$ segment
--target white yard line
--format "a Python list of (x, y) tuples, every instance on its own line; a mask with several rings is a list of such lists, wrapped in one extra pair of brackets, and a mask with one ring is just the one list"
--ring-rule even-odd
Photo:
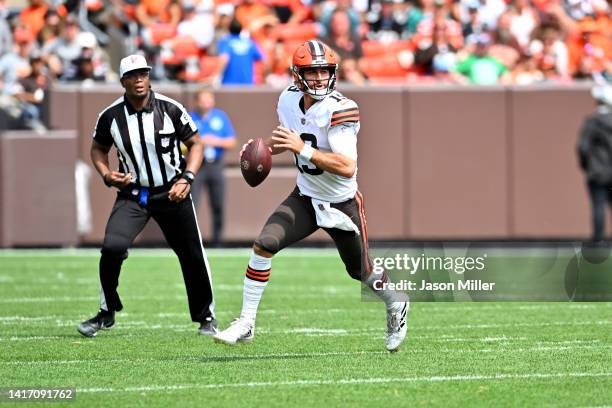
[[(8, 361), (0, 361), (0, 366), (58, 365), (98, 364), (98, 362), (122, 364), (153, 363), (167, 364), (169, 362), (182, 362), (207, 363), (213, 360), (258, 360), (292, 358), (312, 358), (342, 356), (353, 356), (358, 357), (366, 355), (389, 355), (388, 351), (379, 351), (330, 352), (306, 353), (280, 353), (243, 355), (239, 354), (233, 355), (202, 355), (198, 357), (194, 356), (179, 356), (168, 358), (143, 358), (109, 359), (100, 360), (94, 359), (50, 360)], [(455, 354), (486, 353), (497, 353), (506, 354), (516, 352), (522, 353), (527, 352), (555, 352), (559, 351), (597, 348), (599, 350), (612, 348), (612, 346), (581, 346), (539, 347), (520, 348), (476, 349), (451, 349), (447, 348), (433, 349), (435, 352)], [(409, 354), (422, 354), (425, 350), (408, 347), (403, 348), (402, 353)]]
[[(411, 331), (416, 331), (420, 332), (432, 330), (469, 329), (492, 328), (538, 327), (549, 326), (589, 326), (610, 325), (612, 322), (608, 321), (561, 321), (559, 322), (533, 323), (484, 324), (472, 325), (468, 324), (460, 325), (424, 326), (416, 325), (410, 328)], [(359, 329), (313, 328), (294, 328), (282, 330), (278, 330), (265, 328), (258, 328), (259, 333), (270, 335), (279, 335), (302, 334), (309, 336), (347, 336), (381, 332), (385, 329), (381, 328)], [(168, 324), (154, 323), (142, 321), (132, 321), (123, 323), (118, 327), (122, 330), (127, 329), (136, 330), (141, 329), (149, 331), (152, 330), (173, 330), (179, 332), (193, 331), (195, 326), (192, 324)], [(56, 323), (56, 327), (69, 327), (78, 324), (78, 320), (60, 320)], [(452, 342), (456, 337), (438, 337), (442, 341)], [(6, 341), (9, 337), (0, 337), (0, 341)], [(488, 341), (495, 341), (493, 337), (487, 337)]]
[(382, 351), (364, 351), (342, 352), (295, 353), (280, 353), (264, 354), (242, 355), (238, 354), (234, 355), (203, 355), (199, 357), (191, 356), (178, 356), (175, 358), (166, 359), (162, 358), (157, 359), (153, 358), (110, 359), (98, 360), (94, 359), (72, 360), (49, 360), (27, 361), (18, 361), (0, 362), (0, 365), (24, 365), (67, 364), (96, 363), (100, 361), (107, 363), (151, 363), (155, 362), (164, 363), (171, 361), (183, 362), (187, 361), (192, 362), (207, 362), (207, 360), (240, 360), (259, 359), (263, 360), (277, 358), (309, 358), (339, 356), (383, 355), (390, 353)]
[(168, 392), (195, 389), (240, 388), (263, 388), (284, 386), (289, 387), (301, 386), (342, 385), (356, 385), (402, 383), (425, 383), (448, 382), (481, 381), (496, 381), (529, 379), (534, 380), (580, 378), (607, 377), (612, 376), (612, 372), (595, 373), (583, 372), (567, 372), (563, 373), (540, 373), (518, 374), (471, 375), (437, 376), (403, 377), (389, 377), (355, 378), (331, 380), (327, 379), (315, 380), (274, 381), (266, 382), (232, 383), (204, 384), (156, 385), (136, 387), (114, 388), (91, 388), (77, 389), (77, 393), (140, 392)]

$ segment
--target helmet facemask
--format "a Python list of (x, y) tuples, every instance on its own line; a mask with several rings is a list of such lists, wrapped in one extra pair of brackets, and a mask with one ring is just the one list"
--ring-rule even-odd
[[(301, 91), (316, 100), (321, 100), (323, 99), (334, 91), (336, 86), (336, 80), (337, 64), (328, 64), (324, 65), (312, 65), (301, 67), (293, 66), (292, 70), (296, 84)], [(315, 69), (317, 68), (325, 68), (329, 73), (329, 77), (325, 88), (321, 89), (312, 88), (308, 85), (308, 81), (314, 82), (315, 81), (326, 81), (324, 80), (306, 80), (304, 76), (305, 71), (309, 69)]]

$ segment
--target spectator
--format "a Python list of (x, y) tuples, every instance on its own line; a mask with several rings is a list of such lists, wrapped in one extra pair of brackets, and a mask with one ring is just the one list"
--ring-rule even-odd
[(610, 63), (606, 58), (605, 46), (610, 46), (608, 41), (599, 36), (597, 24), (592, 19), (587, 19), (579, 22), (579, 29), (578, 33), (572, 35), (568, 40), (570, 74), (576, 78), (590, 79), (594, 73), (601, 73), (607, 70)]
[(323, 38), (331, 33), (331, 28), (333, 25), (332, 18), (335, 11), (344, 11), (349, 18), (350, 26), (350, 32), (359, 37), (360, 32), (359, 32), (361, 17), (358, 11), (353, 6), (352, 0), (338, 0), (334, 2), (320, 3), (321, 7), (321, 14), (319, 21), (321, 24), (321, 32), (320, 34)]
[[(448, 69), (452, 68), (455, 60), (454, 55), (458, 50), (462, 48), (463, 39), (460, 25), (455, 21), (448, 18), (449, 14), (448, 7), (444, 0), (435, 0), (431, 5), (431, 13), (420, 22), (417, 27), (417, 31), (412, 40), (415, 45), (415, 64), (420, 70), (421, 74), (430, 75), (436, 73), (446, 77)], [(434, 59), (438, 68), (434, 69)]]
[(483, 21), (480, 15), (480, 9), (479, 11), (480, 4), (478, 0), (475, 0), (467, 5), (467, 17), (466, 21), (462, 25), (462, 34), (466, 42), (472, 41), (471, 36), (477, 36), (483, 32), (487, 31), (487, 27)]
[(471, 44), (470, 48), (474, 50), (465, 59), (459, 62), (455, 69), (456, 73), (460, 74), (463, 76), (454, 75), (459, 82), (465, 83), (467, 78), (470, 83), (481, 85), (492, 85), (497, 83), (501, 80), (508, 81), (507, 68), (498, 60), (489, 55), (489, 47), (491, 43), (491, 37), (487, 34), (481, 34), (477, 39), (475, 44)]
[(606, 204), (612, 204), (612, 84), (594, 86), (592, 93), (598, 105), (595, 112), (585, 120), (581, 130), (578, 146), (578, 154), (581, 167), (584, 171), (592, 208), (592, 217), (593, 241), (598, 242), (604, 240), (605, 226), (605, 210)]
[(31, 33), (36, 37), (45, 24), (45, 17), (48, 10), (48, 6), (45, 0), (29, 0), (29, 5), (21, 10), (20, 15), (20, 23), (28, 27)]
[(80, 30), (75, 17), (69, 14), (64, 21), (61, 29), (59, 38), (50, 41), (43, 45), (42, 52), (47, 59), (52, 75), (56, 77), (60, 77), (73, 60), (79, 57), (81, 49), (78, 38)]
[(0, 0), (0, 57), (7, 53), (11, 52), (13, 47), (13, 42), (11, 30), (8, 19), (9, 13), (4, 4), (4, 0)]
[(196, 208), (201, 202), (201, 197), (205, 188), (208, 190), (210, 206), (212, 213), (213, 223), (212, 246), (216, 247), (221, 244), (223, 237), (225, 185), (224, 166), (223, 158), (226, 150), (232, 149), (236, 146), (235, 132), (231, 122), (226, 113), (215, 107), (215, 99), (213, 93), (207, 89), (201, 89), (197, 95), (197, 110), (189, 113), (196, 124), (204, 146), (204, 160), (192, 186), (192, 195)]
[(537, 13), (530, 0), (512, 0), (508, 10), (505, 14), (509, 16), (510, 31), (519, 44), (522, 50), (526, 51), (530, 41), (532, 32), (539, 25), (539, 18)]
[(427, 37), (419, 41), (415, 54), (415, 64), (421, 68), (421, 72), (427, 75), (435, 74), (433, 72), (444, 73), (449, 72), (454, 66), (455, 54), (458, 50), (451, 40), (453, 36), (448, 33), (450, 25), (446, 24), (446, 21), (441, 21), (441, 24), (436, 24), (433, 28), (433, 34), (431, 38)]
[(339, 79), (347, 81), (354, 84), (363, 84), (365, 80), (363, 75), (358, 68), (358, 61), (363, 55), (360, 39), (350, 30), (350, 19), (348, 14), (343, 9), (338, 9), (331, 15), (331, 30), (330, 35), (324, 38), (323, 42), (333, 49), (339, 57), (341, 61), (339, 72)]
[(480, 30), (483, 31), (495, 30), (500, 16), (506, 11), (506, 3), (502, 0), (461, 0), (464, 12), (462, 22), (467, 23), (470, 19), (470, 12), (474, 12), (474, 8), (477, 10), (478, 20), (481, 25), (487, 29)]
[(220, 39), (217, 46), (221, 61), (218, 72), (212, 78), (213, 83), (220, 83), (224, 85), (250, 85), (254, 84), (254, 65), (256, 61), (263, 61), (263, 56), (257, 45), (251, 38), (245, 37), (241, 37), (242, 26), (238, 20), (234, 19), (230, 24), (229, 30), (230, 32), (227, 36)]
[(0, 82), (2, 86), (2, 93), (13, 95), (17, 92), (19, 79), (26, 77), (30, 72), (30, 66), (29, 57), (34, 48), (33, 42), (34, 40), (32, 33), (23, 27), (17, 27), (13, 34), (15, 44), (12, 51), (6, 54), (0, 58)]
[(97, 81), (104, 81), (108, 72), (108, 65), (103, 54), (98, 47), (95, 36), (89, 32), (80, 32), (77, 38), (77, 42), (80, 48), (80, 53), (77, 58), (71, 61), (70, 65), (65, 69), (61, 80), (72, 81), (86, 80)]
[(201, 2), (197, 5), (188, 0), (183, 3), (183, 13), (184, 17), (182, 21), (178, 24), (177, 31), (179, 35), (192, 37), (201, 49), (206, 49), (212, 43), (214, 36), (214, 18), (212, 12), (213, 3), (210, 1)]
[(529, 85), (543, 81), (545, 78), (543, 73), (538, 69), (538, 65), (536, 60), (527, 55), (525, 55), (520, 57), (514, 68), (511, 72), (509, 82), (516, 85)]
[(399, 39), (403, 31), (404, 22), (405, 18), (396, 9), (397, 4), (396, 4), (395, 0), (383, 0), (379, 3), (375, 3), (372, 5), (372, 9), (367, 15), (367, 19), (369, 26), (368, 38), (385, 42), (391, 42)]
[(38, 36), (38, 41), (42, 48), (51, 43), (55, 41), (60, 37), (61, 31), (61, 18), (55, 9), (49, 9), (45, 16), (45, 23)]
[(447, 4), (444, 0), (435, 0), (433, 6), (433, 13), (418, 24), (416, 33), (412, 40), (417, 48), (423, 49), (427, 48), (432, 44), (435, 33), (443, 31), (447, 41), (457, 50), (463, 48), (463, 38), (460, 24), (449, 18), (449, 12)]
[(523, 54), (523, 50), (519, 42), (511, 30), (512, 16), (506, 13), (501, 16), (498, 21), (497, 29), (490, 34), (492, 34), (493, 42), (497, 45), (501, 45), (512, 48), (519, 54)]
[(105, 77), (97, 71), (94, 62), (93, 53), (86, 50), (84, 50), (83, 54), (76, 59), (72, 61), (70, 69), (62, 79), (68, 82), (82, 82), (105, 81)]
[(269, 3), (272, 8), (279, 22), (283, 24), (287, 23), (292, 24), (297, 24), (303, 22), (310, 14), (309, 8), (304, 5), (301, 0), (273, 0)]
[(561, 34), (558, 27), (554, 25), (548, 25), (540, 28), (536, 39), (531, 42), (528, 50), (535, 60), (540, 71), (549, 79), (559, 79), (563, 80), (567, 79), (569, 75), (568, 60), (568, 51), (565, 44), (561, 39)]
[(579, 21), (583, 19), (592, 15), (593, 11), (591, 1), (587, 0), (564, 0), (564, 7), (567, 14), (574, 20)]
[(148, 28), (155, 24), (167, 24), (176, 27), (181, 19), (181, 9), (177, 1), (178, 0), (141, 0), (136, 9), (136, 16), (137, 20), (141, 26)]
[(213, 40), (207, 50), (207, 55), (218, 55), (217, 45), (220, 39), (228, 35), (230, 25), (233, 19), (234, 9), (233, 5), (229, 3), (225, 3), (220, 5), (216, 7), (215, 27), (214, 36)]
[(259, 31), (267, 24), (274, 24), (278, 23), (278, 19), (270, 7), (260, 2), (256, 2), (255, 0), (242, 0), (242, 2), (236, 7), (234, 15), (242, 27), (249, 31), (250, 35), (254, 37), (259, 36)]
[(407, 11), (405, 27), (404, 28), (404, 35), (410, 37), (417, 32), (417, 28), (419, 23), (424, 19), (427, 14), (428, 17), (433, 14), (433, 10), (434, 0), (412, 0), (409, 7)]
[(40, 52), (32, 52), (29, 59), (30, 65), (30, 74), (19, 80), (17, 90), (15, 96), (22, 103), (24, 115), (23, 120), (27, 123), (31, 123), (30, 127), (41, 127), (42, 111), (43, 102), (45, 98), (46, 92), (50, 84), (50, 79), (45, 71), (45, 65)]

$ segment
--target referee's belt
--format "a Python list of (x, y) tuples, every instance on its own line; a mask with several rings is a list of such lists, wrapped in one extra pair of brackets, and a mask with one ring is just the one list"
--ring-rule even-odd
[(166, 198), (168, 193), (176, 181), (180, 178), (178, 176), (176, 179), (162, 186), (150, 187), (146, 187), (135, 184), (131, 184), (120, 190), (120, 194), (125, 197), (138, 202), (142, 205), (146, 205), (150, 200), (154, 200)]

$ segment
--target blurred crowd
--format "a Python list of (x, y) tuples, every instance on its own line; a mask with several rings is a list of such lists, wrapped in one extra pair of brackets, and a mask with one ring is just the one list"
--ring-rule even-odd
[(335, 50), (341, 59), (340, 80), (356, 84), (390, 82), (395, 83), (444, 82), (486, 84), (531, 84), (545, 81), (568, 82), (576, 79), (609, 78), (612, 71), (612, 25), (610, 0), (395, 0), (27, 0), (26, 4), (16, 5), (0, 0), (0, 107), (6, 104), (8, 95), (22, 102), (26, 118), (37, 120), (37, 109), (49, 84), (54, 81), (76, 82), (84, 84), (100, 81), (118, 81), (116, 70), (122, 57), (133, 52), (142, 52), (153, 66), (152, 79), (203, 82), (217, 85), (266, 83), (281, 86), (290, 82), (289, 68), (292, 52), (300, 42), (319, 37)]

